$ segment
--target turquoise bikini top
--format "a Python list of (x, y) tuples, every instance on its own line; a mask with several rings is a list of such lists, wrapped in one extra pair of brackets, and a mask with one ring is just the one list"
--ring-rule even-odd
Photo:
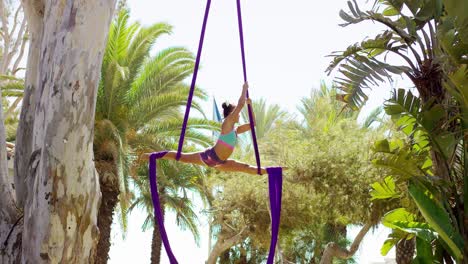
[(218, 141), (220, 143), (223, 145), (232, 149), (234, 149), (237, 143), (237, 134), (235, 129), (232, 130), (232, 131), (226, 134), (220, 134)]

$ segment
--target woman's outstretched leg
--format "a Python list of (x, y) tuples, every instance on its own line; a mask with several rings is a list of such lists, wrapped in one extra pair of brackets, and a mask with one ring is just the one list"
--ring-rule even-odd
[[(238, 171), (250, 174), (258, 174), (258, 172), (257, 167), (252, 166), (248, 164), (240, 162), (233, 160), (226, 160), (226, 162), (215, 167), (217, 169), (224, 171), (234, 172)], [(267, 173), (265, 169), (261, 167), (261, 173), (262, 175)]]
[[(194, 152), (192, 153), (181, 153), (181, 156), (179, 160), (180, 162), (193, 164), (198, 165), (205, 165), (201, 159), (200, 154), (199, 152)], [(177, 151), (169, 151), (160, 159), (171, 160), (176, 160)], [(152, 153), (148, 153), (144, 154), (149, 156)]]

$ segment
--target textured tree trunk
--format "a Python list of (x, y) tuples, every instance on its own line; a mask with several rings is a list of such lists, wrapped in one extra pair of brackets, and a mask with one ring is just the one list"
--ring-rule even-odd
[(159, 231), (159, 228), (157, 224), (154, 224), (153, 231), (151, 249), (151, 263), (154, 264), (158, 264), (160, 263), (161, 255), (162, 242)]
[[(151, 263), (154, 264), (159, 264), (161, 259), (162, 241), (158, 224), (157, 224), (155, 220), (154, 224), (152, 241), (151, 248)], [(160, 191), (161, 196), (160, 197), (160, 202), (162, 213), (163, 222), (164, 222), (165, 216), (165, 203), (164, 199), (165, 191), (166, 190), (162, 189)]]
[(332, 242), (327, 244), (327, 245), (324, 251), (320, 264), (330, 264), (333, 262), (333, 258), (336, 257), (342, 259), (347, 259), (352, 257), (355, 253), (359, 247), (360, 243), (371, 227), (373, 225), (370, 223), (366, 223), (360, 231), (351, 245), (349, 250), (340, 248), (336, 243)]
[(39, 82), (38, 76), (38, 72), (44, 27), (43, 23), (44, 9), (44, 1), (22, 0), (25, 15), (29, 25), (30, 35), (30, 41), (27, 65), (28, 67), (25, 78), (25, 84), (22, 107), (17, 131), (15, 153), (15, 160), (14, 164), (15, 170), (15, 188), (18, 207), (23, 208), (27, 194), (27, 186), (31, 185), (32, 177), (27, 177), (29, 164), (34, 160), (29, 160), (32, 156), (32, 147), (33, 137), (34, 119), (36, 107), (36, 102), (34, 94)]
[(247, 255), (247, 251), (244, 246), (241, 246), (240, 249), (240, 257), (238, 263), (248, 263)]
[(229, 249), (226, 249), (219, 257), (219, 263), (222, 264), (229, 264), (230, 262), (229, 263), (230, 258)]
[(98, 222), (97, 222), (100, 233), (98, 245), (97, 244), (96, 264), (104, 264), (108, 262), (111, 242), (111, 226), (112, 226), (114, 210), (118, 202), (118, 197), (120, 192), (118, 178), (118, 171), (116, 163), (113, 161), (96, 160), (95, 163), (97, 172), (99, 176), (99, 180), (102, 197), (98, 215)]
[(115, 0), (72, 1), (44, 0), (23, 0), (23, 4), (30, 29), (30, 44), (27, 69), (25, 94), (18, 131), (15, 164), (16, 176), (15, 180), (19, 207), (24, 209), (24, 218), (22, 246), (22, 262), (38, 264), (43, 263), (93, 263), (99, 232), (97, 228), (97, 214), (100, 197), (99, 184), (93, 160), (93, 132), (95, 103), (103, 52), (114, 7)]
[(153, 229), (152, 241), (151, 248), (151, 263), (154, 264), (159, 264), (161, 259), (162, 240), (160, 236), (159, 229), (158, 225), (155, 222)]
[(241, 241), (245, 238), (244, 234), (246, 229), (244, 228), (243, 230), (236, 235), (235, 235), (231, 237), (226, 237), (226, 235), (224, 235), (222, 229), (221, 231), (218, 235), (217, 240), (212, 250), (209, 255), (208, 259), (206, 263), (209, 264), (215, 264), (219, 256), (224, 252)]
[(396, 247), (396, 262), (399, 264), (408, 264), (412, 263), (413, 258), (415, 251), (415, 238), (413, 238), (409, 240), (404, 239), (398, 242), (397, 246)]

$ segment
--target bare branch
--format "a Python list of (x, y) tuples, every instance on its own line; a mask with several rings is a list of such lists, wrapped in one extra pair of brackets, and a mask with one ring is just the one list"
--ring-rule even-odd
[(21, 44), (25, 41), (24, 39), (24, 35), (26, 31), (26, 21), (27, 20), (23, 19), (20, 29), (17, 34), (13, 48), (11, 52), (11, 56), (10, 61), (17, 52)]
[(10, 46), (11, 38), (9, 34), (8, 25), (8, 19), (4, 1), (0, 0), (0, 19), (2, 24), (3, 40), (4, 40), (3, 45), (4, 45), (3, 50), (4, 55), (1, 57), (0, 62), (0, 74), (5, 74), (8, 57), (7, 55), (10, 49)]
[(20, 63), (24, 55), (24, 53), (27, 41), (27, 35), (28, 30), (26, 27), (25, 32), (26, 35), (22, 37), (21, 48), (20, 46), (20, 51), (17, 58), (16, 59), (12, 69), (12, 75), (15, 75), (18, 70), (20, 69), (19, 66)]
[(19, 11), (20, 11), (22, 6), (20, 4), (17, 10), (16, 10), (14, 18), (13, 27), (9, 34), (10, 36), (13, 35), (16, 30), (18, 23), (18, 17)]
[(221, 253), (222, 252), (228, 249), (234, 245), (240, 242), (241, 240), (245, 238), (245, 231), (247, 230), (247, 226), (245, 226), (239, 233), (227, 239), (224, 239), (224, 235), (222, 234), (219, 235), (215, 245), (214, 246), (210, 254), (206, 263), (209, 264), (214, 264)]
[[(24, 55), (24, 51), (26, 47), (26, 45), (28, 38), (28, 28), (26, 27), (25, 31), (25, 35), (23, 35), (21, 43), (20, 51), (17, 58), (16, 59), (12, 69), (11, 70), (11, 74), (13, 75), (17, 74), (15, 73), (20, 69), (19, 66)], [(26, 23), (26, 20), (23, 21)]]
[(347, 259), (352, 257), (358, 249), (361, 242), (364, 237), (372, 226), (372, 224), (370, 221), (364, 225), (356, 237), (351, 246), (349, 250), (340, 248), (336, 243), (332, 242), (327, 245), (324, 251), (320, 264), (330, 264), (333, 262), (333, 258), (336, 257), (342, 259)]
[(0, 0), (0, 19), (2, 24), (3, 30), (1, 31), (5, 32), (5, 35), (8, 35), (8, 23), (7, 12), (5, 6), (4, 0)]
[(226, 240), (224, 240), (220, 246), (222, 248), (222, 252), (223, 251), (231, 247), (239, 242), (244, 236), (245, 231), (247, 228), (248, 227), (244, 227), (239, 233), (232, 237)]
[(4, 118), (5, 120), (14, 112), (18, 105), (22, 100), (22, 97), (17, 97), (13, 103), (6, 112)]

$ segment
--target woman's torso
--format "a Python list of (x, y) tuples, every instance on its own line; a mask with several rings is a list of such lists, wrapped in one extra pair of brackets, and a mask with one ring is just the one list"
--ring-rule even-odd
[(237, 143), (237, 135), (236, 130), (233, 124), (226, 124), (227, 122), (225, 121), (222, 126), (221, 133), (214, 147), (214, 149), (216, 153), (221, 160), (227, 160), (232, 154)]

